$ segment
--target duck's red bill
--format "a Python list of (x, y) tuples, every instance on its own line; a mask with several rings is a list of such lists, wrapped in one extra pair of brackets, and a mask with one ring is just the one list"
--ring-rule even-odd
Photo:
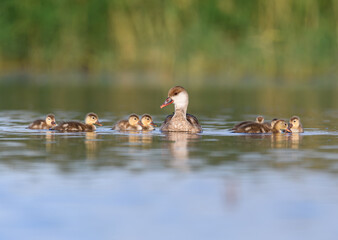
[(103, 125), (99, 122), (94, 123), (99, 126), (101, 126)]
[(291, 133), (293, 132), (289, 129), (286, 129), (285, 132), (287, 133)]
[(173, 101), (169, 96), (165, 101), (160, 107), (161, 108), (163, 108), (173, 103)]

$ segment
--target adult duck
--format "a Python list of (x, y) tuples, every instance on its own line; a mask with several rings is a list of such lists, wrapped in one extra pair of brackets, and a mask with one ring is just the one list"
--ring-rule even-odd
[(202, 128), (197, 118), (191, 114), (187, 114), (187, 110), (189, 101), (189, 97), (187, 91), (183, 87), (179, 86), (175, 86), (169, 90), (167, 99), (165, 101), (161, 106), (161, 109), (173, 103), (175, 106), (175, 110), (174, 114), (167, 116), (160, 128), (161, 131), (166, 132), (183, 132), (198, 133), (202, 132)]

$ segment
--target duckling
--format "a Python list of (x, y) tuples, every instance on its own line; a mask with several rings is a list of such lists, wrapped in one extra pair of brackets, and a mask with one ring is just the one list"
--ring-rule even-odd
[(57, 126), (50, 129), (52, 130), (56, 130), (62, 132), (92, 132), (96, 130), (95, 124), (101, 126), (103, 125), (99, 122), (99, 120), (98, 115), (94, 113), (88, 113), (85, 118), (85, 123), (83, 123), (76, 121), (72, 121), (62, 122)]
[(36, 120), (29, 125), (28, 128), (31, 129), (49, 129), (54, 126), (56, 126), (55, 116), (52, 114), (48, 114), (45, 120), (40, 119)]
[(268, 127), (273, 128), (274, 124), (276, 123), (278, 119), (276, 118), (275, 118), (270, 121), (272, 122), (264, 122), (263, 124)]
[(147, 114), (144, 114), (141, 118), (140, 125), (141, 125), (143, 130), (149, 130), (151, 131), (155, 129), (154, 127), (156, 127), (156, 124), (154, 124), (151, 116)]
[(121, 120), (114, 125), (112, 129), (113, 130), (119, 130), (126, 131), (135, 130), (139, 131), (142, 130), (142, 125), (141, 127), (138, 115), (134, 114), (131, 114), (128, 118), (128, 120)]
[(288, 124), (283, 120), (277, 120), (273, 126), (274, 127), (270, 127), (267, 125), (259, 123), (249, 123), (245, 125), (242, 126), (234, 131), (236, 133), (277, 133), (290, 132), (290, 130), (288, 128)]
[(165, 101), (160, 107), (162, 108), (171, 104), (174, 103), (175, 107), (175, 111), (173, 115), (168, 115), (160, 128), (161, 131), (166, 132), (185, 132), (198, 133), (202, 132), (202, 128), (198, 121), (196, 117), (192, 115), (187, 113), (187, 109), (189, 101), (189, 97), (187, 91), (183, 87), (179, 86), (175, 86), (169, 90), (167, 99)]
[(300, 121), (300, 118), (298, 116), (294, 116), (290, 118), (289, 122), (289, 126), (292, 133), (303, 133), (304, 131), (303, 127)]
[(247, 124), (252, 123), (262, 123), (260, 124), (264, 123), (264, 117), (262, 116), (257, 116), (255, 120), (256, 121), (244, 121), (239, 123), (234, 126), (231, 130), (235, 130)]

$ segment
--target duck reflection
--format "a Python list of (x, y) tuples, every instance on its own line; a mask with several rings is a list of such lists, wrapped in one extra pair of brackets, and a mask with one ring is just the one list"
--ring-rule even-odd
[(188, 172), (189, 168), (188, 162), (189, 156), (188, 143), (196, 139), (200, 138), (200, 135), (182, 132), (167, 132), (163, 134), (165, 134), (165, 138), (170, 142), (168, 146), (171, 154), (173, 158), (171, 162), (170, 163), (171, 166)]
[(96, 159), (98, 150), (96, 149), (98, 148), (97, 143), (97, 133), (95, 132), (86, 132), (85, 139), (85, 143), (87, 159), (92, 159), (90, 160)]
[(302, 141), (303, 135), (302, 135), (298, 133), (293, 133), (288, 135), (288, 139), (289, 147), (293, 149), (299, 149), (299, 145), (300, 145)]
[[(126, 141), (126, 139), (127, 139), (129, 143), (133, 143), (129, 146), (138, 146), (138, 144), (142, 144), (142, 146), (145, 146), (151, 144), (153, 140), (153, 136), (150, 131), (148, 134), (147, 132), (143, 133), (142, 133), (139, 131), (119, 131), (122, 133), (126, 133), (126, 135), (119, 135), (119, 137), (121, 140), (122, 141)], [(134, 144), (136, 145), (133, 145)]]

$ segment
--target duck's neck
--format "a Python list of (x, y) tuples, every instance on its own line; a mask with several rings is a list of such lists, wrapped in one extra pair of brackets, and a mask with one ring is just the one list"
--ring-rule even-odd
[(186, 118), (186, 114), (188, 105), (188, 98), (187, 97), (179, 99), (178, 99), (174, 102), (175, 106), (175, 115), (183, 115), (185, 119)]

